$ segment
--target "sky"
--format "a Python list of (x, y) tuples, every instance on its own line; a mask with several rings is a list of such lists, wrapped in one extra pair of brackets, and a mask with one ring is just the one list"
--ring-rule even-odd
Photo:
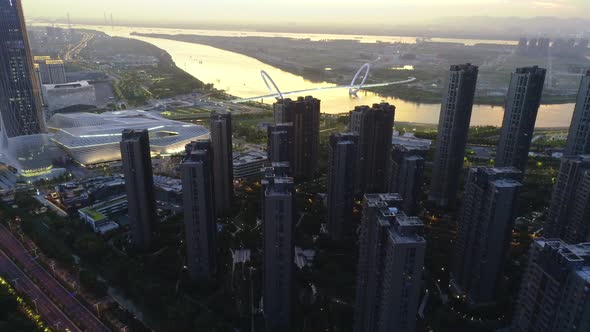
[(516, 16), (520, 17), (553, 16), (565, 18), (582, 17), (590, 12), (590, 0), (164, 0), (22, 0), (27, 19), (55, 19), (64, 20), (69, 11), (73, 23), (90, 20), (103, 23), (105, 14), (109, 19), (112, 12), (115, 22), (124, 23), (171, 23), (193, 23), (197, 22), (208, 23), (272, 23), (287, 22), (294, 23), (323, 22), (330, 23), (354, 20), (357, 24), (382, 22), (385, 26), (397, 23), (417, 23), (443, 17), (470, 16)]

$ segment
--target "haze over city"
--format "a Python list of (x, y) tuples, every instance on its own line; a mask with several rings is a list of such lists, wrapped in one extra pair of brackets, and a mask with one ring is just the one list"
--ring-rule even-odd
[(176, 0), (0, 0), (0, 331), (71, 332), (584, 332), (590, 331), (590, 45), (590, 3), (586, 0), (220, 0), (216, 1)]
[(372, 0), (359, 2), (355, 0), (260, 0), (254, 1), (234, 0), (208, 1), (176, 0), (167, 1), (149, 0), (128, 0), (124, 1), (108, 0), (95, 2), (71, 0), (46, 1), (42, 0), (23, 0), (27, 15), (31, 19), (65, 20), (66, 12), (77, 22), (102, 22), (104, 12), (108, 15), (113, 14), (119, 24), (188, 25), (221, 23), (228, 24), (257, 24), (262, 26), (272, 24), (283, 23), (322, 26), (334, 25), (339, 26), (361, 26), (372, 25), (393, 26), (401, 24), (424, 25), (443, 18), (479, 16), (525, 18), (544, 16), (563, 18), (588, 18), (584, 13), (590, 12), (590, 2), (583, 0), (519, 0), (515, 1), (501, 0), (451, 0), (447, 1), (433, 0)]

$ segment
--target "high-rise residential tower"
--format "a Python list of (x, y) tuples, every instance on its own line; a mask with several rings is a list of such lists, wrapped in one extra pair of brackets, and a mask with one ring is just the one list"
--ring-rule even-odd
[(400, 145), (394, 145), (392, 155), (392, 171), (389, 192), (399, 193), (404, 198), (403, 211), (409, 214), (413, 215), (417, 213), (419, 196), (424, 178), (425, 158), (428, 150), (416, 148), (410, 148)]
[(131, 231), (133, 245), (140, 249), (148, 249), (151, 245), (154, 229), (156, 225), (156, 208), (149, 138), (149, 132), (146, 130), (139, 131), (127, 129), (122, 132), (122, 140), (120, 144), (124, 176), (128, 202), (128, 214)]
[(19, 136), (39, 134), (45, 131), (45, 122), (43, 114), (40, 86), (36, 78), (30, 46), (22, 8), (21, 0), (0, 0), (0, 113), (2, 121), (2, 128), (3, 136), (9, 138)]
[(267, 149), (268, 157), (270, 162), (286, 162), (293, 163), (293, 123), (278, 123), (267, 127)]
[(204, 279), (209, 279), (213, 277), (216, 269), (216, 219), (214, 198), (212, 149), (209, 141), (189, 143), (186, 148), (186, 154), (181, 164), (185, 231), (188, 272), (193, 280)]
[(455, 206), (460, 179), (463, 170), (464, 158), (478, 74), (478, 67), (470, 64), (451, 66), (448, 78), (446, 82), (439, 120), (438, 132), (429, 199), (440, 207), (451, 207)]
[(335, 240), (341, 240), (352, 235), (352, 216), (354, 203), (355, 189), (356, 164), (358, 153), (358, 135), (350, 133), (337, 133), (330, 136), (329, 149), (328, 182), (327, 196), (328, 204), (328, 232), (331, 238)]
[(515, 308), (515, 312), (510, 330), (514, 332), (581, 332), (590, 331), (590, 321), (587, 316), (590, 311), (590, 250), (590, 243), (585, 243), (574, 245), (569, 245), (557, 239), (545, 239), (541, 238), (535, 240), (530, 249), (528, 262), (522, 281)]
[(359, 244), (359, 259), (358, 263), (353, 332), (414, 332), (416, 327), (416, 315), (418, 309), (426, 242), (422, 236), (423, 224), (418, 217), (407, 217), (399, 208), (402, 200), (398, 194), (365, 194), (363, 216)]
[(294, 249), (295, 188), (292, 178), (282, 176), (285, 170), (282, 166), (277, 170), (271, 167), (264, 169), (262, 207), (264, 242), (263, 277), (263, 297), (266, 331), (285, 331), (291, 327), (293, 281)]
[(274, 106), (276, 123), (292, 123), (293, 129), (292, 147), (293, 151), (293, 160), (291, 164), (292, 175), (297, 179), (309, 179), (314, 177), (318, 170), (319, 148), (320, 105), (321, 101), (308, 95), (306, 98), (300, 97), (295, 101), (288, 99), (284, 99), (277, 102)]
[(356, 182), (355, 186), (358, 193), (383, 193), (387, 192), (388, 180), (390, 176), (391, 160), (391, 152), (393, 129), (395, 113), (395, 106), (385, 103), (380, 104), (376, 104), (371, 107), (367, 106), (359, 106), (350, 112), (349, 131), (359, 135), (359, 142), (357, 172)]
[(590, 70), (588, 70), (582, 78), (578, 94), (574, 113), (569, 131), (566, 148), (564, 152), (564, 156), (570, 156), (590, 154)]
[(517, 68), (512, 74), (505, 109), (499, 144), (497, 151), (496, 162), (496, 167), (515, 167), (524, 172), (526, 168), (536, 120), (541, 100), (545, 79), (546, 73), (545, 69), (536, 66), (532, 67)]
[(231, 113), (227, 112), (223, 113), (214, 112), (211, 116), (211, 138), (213, 154), (213, 170), (214, 184), (215, 202), (216, 208), (219, 213), (229, 210), (232, 206), (233, 196), (233, 163), (232, 128), (232, 120)]
[(569, 243), (577, 243), (590, 241), (590, 155), (582, 155), (578, 156), (569, 156), (562, 159), (560, 170), (554, 185), (553, 190), (552, 197), (546, 222), (544, 229), (544, 236), (547, 238), (559, 238)]
[(494, 168), (481, 167), (471, 169), (468, 176), (465, 191), (465, 197), (459, 220), (459, 226), (455, 243), (455, 253), (454, 266), (452, 271), (453, 283), (457, 290), (468, 295), (469, 300), (473, 303), (489, 303), (495, 300), (495, 296), (503, 271), (504, 266), (508, 258), (508, 252), (511, 240), (511, 233), (516, 215), (516, 200), (518, 191), (521, 186), (520, 182), (521, 172), (515, 168)]

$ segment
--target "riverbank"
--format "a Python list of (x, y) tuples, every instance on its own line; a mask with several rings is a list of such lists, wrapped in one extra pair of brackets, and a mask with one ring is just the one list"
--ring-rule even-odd
[[(443, 83), (447, 72), (448, 64), (440, 59), (433, 58), (428, 61), (407, 60), (420, 65), (410, 66), (411, 70), (405, 70), (397, 67), (399, 59), (383, 58), (395, 48), (397, 53), (405, 50), (405, 44), (392, 44), (385, 46), (378, 44), (362, 45), (363, 50), (359, 50), (357, 42), (334, 41), (317, 42), (306, 40), (296, 40), (280, 37), (227, 37), (184, 35), (173, 35), (132, 32), (133, 36), (163, 39), (205, 45), (251, 57), (263, 63), (303, 78), (314, 83), (349, 84), (355, 70), (364, 62), (370, 62), (376, 58), (378, 62), (373, 64), (372, 73), (366, 84), (404, 80), (411, 76), (416, 78), (415, 83), (366, 89), (385, 98), (395, 98), (414, 103), (441, 103)], [(516, 58), (512, 60), (513, 65), (504, 64), (495, 68), (493, 64), (506, 50), (502, 48), (492, 50), (441, 43), (424, 43), (430, 52), (438, 51), (452, 54), (447, 56), (458, 63), (466, 62), (472, 57), (475, 63), (483, 61), (475, 103), (482, 105), (502, 106), (505, 99), (504, 95), (509, 83), (510, 73), (515, 67), (532, 60)], [(567, 83), (565, 90), (547, 89), (543, 97), (542, 103), (548, 105), (562, 104), (575, 102), (577, 80), (569, 78), (567, 82), (560, 81), (561, 86)], [(276, 50), (287, 47), (287, 51)]]

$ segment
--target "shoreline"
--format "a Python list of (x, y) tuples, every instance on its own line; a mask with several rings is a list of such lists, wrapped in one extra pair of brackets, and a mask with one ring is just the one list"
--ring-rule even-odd
[[(144, 33), (132, 32), (131, 35), (135, 36), (153, 38), (191, 43), (191, 44), (207, 46), (249, 57), (268, 65), (291, 74), (299, 76), (313, 83), (320, 83), (341, 84), (342, 82), (317, 77), (317, 68), (300, 68), (277, 61), (273, 61), (267, 57), (263, 57), (256, 54), (252, 54), (221, 45), (217, 45), (213, 43), (194, 42), (185, 40), (181, 37), (200, 36), (198, 35), (166, 35), (150, 33)], [(385, 98), (394, 98), (413, 103), (420, 104), (440, 104), (442, 99), (442, 95), (434, 92), (425, 90), (407, 85), (399, 85), (393, 90), (382, 91), (387, 87), (361, 89)], [(576, 99), (576, 95), (544, 95), (541, 105), (562, 105), (575, 103)], [(492, 97), (488, 96), (476, 96), (474, 104), (484, 106), (503, 107), (505, 102), (505, 96)]]

